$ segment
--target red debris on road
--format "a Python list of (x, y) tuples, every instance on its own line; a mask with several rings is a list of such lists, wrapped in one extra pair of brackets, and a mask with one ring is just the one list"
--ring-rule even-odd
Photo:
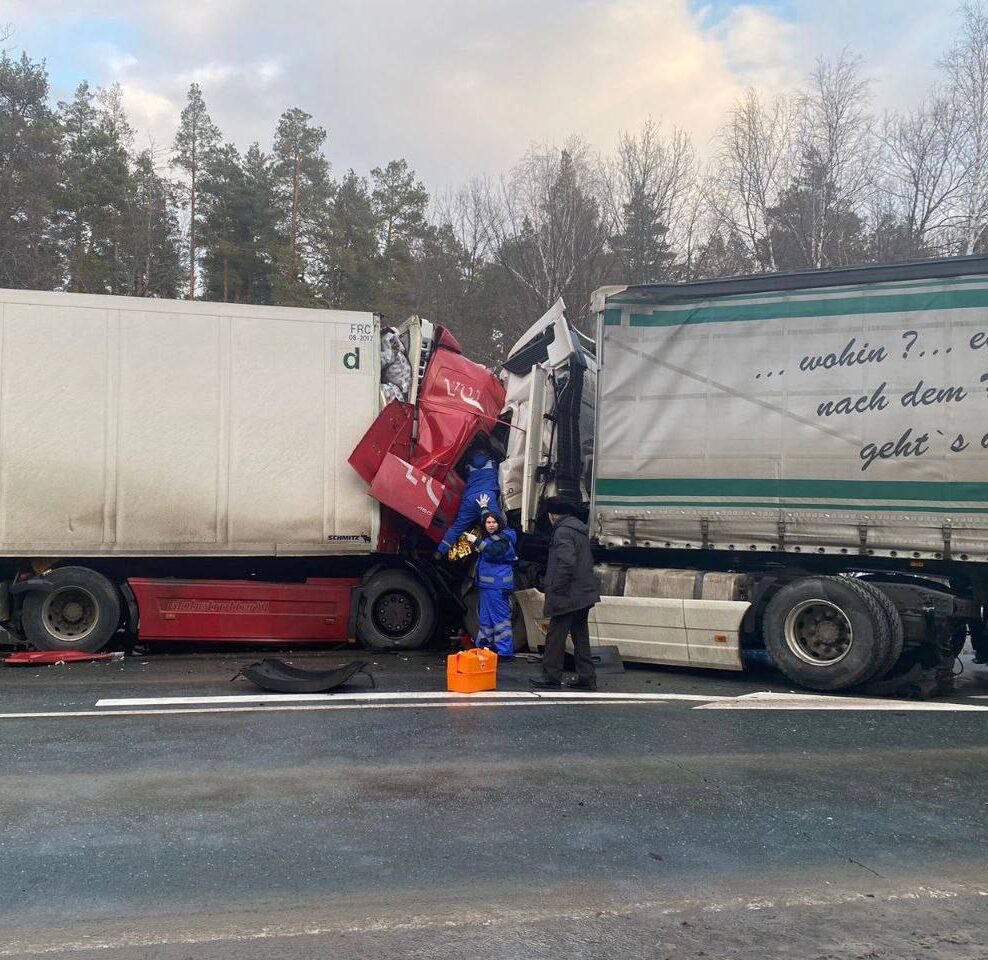
[(123, 658), (123, 652), (90, 653), (79, 651), (29, 651), (10, 654), (2, 659), (3, 663), (9, 666), (28, 665), (57, 665), (72, 662), (84, 662), (114, 660)]

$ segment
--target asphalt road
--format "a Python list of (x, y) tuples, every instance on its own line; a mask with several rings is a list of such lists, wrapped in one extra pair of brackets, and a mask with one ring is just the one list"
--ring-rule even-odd
[[(786, 682), (767, 670), (747, 676), (638, 668), (601, 682), (602, 693), (670, 699), (583, 702), (375, 699), (330, 703), (208, 703), (98, 707), (99, 698), (250, 696), (252, 688), (228, 680), (250, 654), (134, 658), (118, 663), (0, 671), (0, 958), (315, 958), (476, 957), (957, 958), (988, 958), (988, 777), (988, 669), (967, 663), (954, 705), (968, 709), (930, 710), (902, 704), (847, 710), (813, 700), (750, 699), (758, 691), (788, 694)], [(374, 668), (382, 694), (443, 690), (441, 658), (426, 656), (381, 659)], [(498, 691), (523, 691), (534, 667), (519, 662), (503, 668)], [(324, 663), (346, 658), (322, 654), (294, 658)]]

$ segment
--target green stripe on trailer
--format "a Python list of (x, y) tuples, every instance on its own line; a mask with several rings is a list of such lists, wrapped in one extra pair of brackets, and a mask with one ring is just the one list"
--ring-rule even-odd
[[(965, 287), (979, 286), (988, 288), (988, 274), (976, 276), (920, 279), (821, 287), (813, 286), (783, 290), (767, 290), (719, 295), (713, 294), (703, 297), (694, 297), (695, 303), (734, 303), (759, 300), (785, 300), (802, 297), (838, 297), (859, 292), (910, 292), (918, 288), (931, 288), (930, 293), (953, 287)], [(647, 305), (647, 301), (640, 299), (630, 299), (622, 294), (607, 298), (606, 303), (607, 307)], [(670, 289), (674, 289), (676, 285), (670, 285)]]
[(717, 501), (685, 501), (640, 499), (631, 501), (618, 501), (598, 499), (595, 506), (603, 508), (653, 509), (660, 508), (688, 508), (730, 510), (735, 508), (765, 510), (774, 513), (805, 510), (856, 513), (904, 513), (919, 514), (926, 513), (949, 514), (988, 514), (988, 508), (957, 506), (948, 507), (910, 504), (895, 505), (862, 503), (856, 504), (789, 502), (777, 504), (763, 502)]
[(787, 501), (791, 499), (811, 500), (882, 500), (900, 503), (907, 501), (953, 503), (988, 503), (988, 483), (935, 481), (873, 481), (867, 480), (686, 478), (649, 479), (598, 478), (594, 487), (597, 497), (637, 497), (761, 497)]
[[(663, 327), (693, 324), (829, 317), (938, 311), (983, 308), (988, 307), (988, 288), (982, 289), (954, 289), (935, 292), (881, 296), (819, 298), (811, 300), (789, 300), (768, 303), (666, 308), (658, 308), (649, 313), (637, 312), (630, 313), (629, 321), (630, 327)], [(639, 309), (648, 305), (637, 304)]]

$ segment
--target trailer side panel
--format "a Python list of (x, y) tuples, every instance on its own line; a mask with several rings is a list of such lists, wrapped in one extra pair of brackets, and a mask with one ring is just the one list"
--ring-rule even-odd
[(988, 276), (974, 271), (968, 276), (896, 280), (692, 298), (636, 287), (608, 299), (601, 320), (602, 362), (593, 520), (603, 544), (771, 551), (785, 549), (823, 553), (987, 560), (988, 545)]
[(345, 460), (379, 410), (379, 344), (373, 314), (0, 290), (0, 556), (89, 556), (302, 555), (370, 552), (377, 537), (377, 509)]

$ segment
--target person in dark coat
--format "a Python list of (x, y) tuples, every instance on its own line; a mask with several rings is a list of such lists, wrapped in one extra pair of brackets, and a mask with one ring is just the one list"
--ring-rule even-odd
[(529, 680), (533, 686), (546, 689), (561, 687), (566, 636), (572, 637), (576, 667), (577, 679), (566, 684), (575, 689), (596, 690), (596, 677), (590, 647), (588, 620), (590, 609), (600, 600), (599, 587), (594, 569), (587, 526), (575, 517), (577, 505), (562, 498), (552, 497), (545, 503), (553, 529), (544, 584), (544, 615), (550, 618), (542, 666), (542, 678)]

